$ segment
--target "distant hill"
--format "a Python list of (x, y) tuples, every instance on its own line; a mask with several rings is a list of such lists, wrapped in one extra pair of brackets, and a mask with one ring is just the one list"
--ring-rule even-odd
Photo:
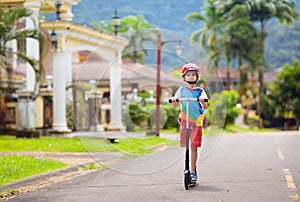
[(149, 23), (155, 25), (160, 28), (168, 29), (180, 32), (180, 33), (189, 35), (195, 30), (195, 26), (185, 21), (184, 18), (188, 13), (193, 12), (200, 12), (200, 10), (204, 0), (184, 0), (186, 1), (178, 0), (161, 0), (157, 1), (141, 0), (131, 0), (127, 1), (123, 0), (82, 0), (73, 10), (75, 14), (74, 21), (78, 23), (87, 25), (94, 21), (95, 22), (103, 20), (110, 20), (113, 15), (115, 9), (117, 9), (119, 17), (121, 18), (128, 15), (135, 15), (142, 14)]
[[(125, 1), (123, 0), (82, 0), (78, 5), (73, 8), (75, 22), (89, 26), (91, 22), (95, 22), (105, 20), (111, 20), (115, 9), (117, 9), (119, 17), (123, 17), (129, 15), (133, 15), (142, 14), (149, 23), (155, 25), (160, 28), (166, 29), (181, 33), (187, 37), (189, 37), (193, 31), (199, 29), (202, 25), (200, 24), (196, 26), (185, 21), (184, 18), (188, 13), (195, 12), (200, 12), (203, 4), (204, 0), (184, 0), (186, 1), (178, 0), (164, 0), (158, 1), (136, 0)], [(279, 25), (278, 20), (272, 20), (268, 25), (268, 35), (265, 47), (266, 53), (266, 58), (270, 68), (274, 68), (279, 67), (288, 62), (291, 63), (296, 58), (300, 59), (300, 21), (292, 28)], [(300, 10), (300, 5), (299, 1), (295, 1), (298, 5), (298, 10)]]

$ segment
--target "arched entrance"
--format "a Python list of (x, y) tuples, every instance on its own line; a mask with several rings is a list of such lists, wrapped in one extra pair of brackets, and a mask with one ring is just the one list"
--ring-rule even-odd
[(68, 82), (66, 79), (72, 68), (72, 58), (71, 56), (73, 52), (77, 52), (81, 50), (88, 50), (98, 55), (109, 62), (110, 76), (110, 80), (115, 81), (110, 83), (110, 92), (114, 92), (110, 94), (111, 114), (109, 129), (114, 130), (121, 130), (125, 128), (122, 123), (121, 110), (122, 106), (121, 91), (121, 68), (122, 62), (121, 58), (123, 49), (127, 45), (128, 41), (123, 38), (102, 33), (90, 28), (68, 21), (50, 21), (41, 23), (41, 27), (49, 31), (49, 35), (54, 29), (57, 36), (57, 48), (54, 52), (53, 57), (53, 88), (54, 112), (53, 129), (59, 132), (69, 131), (66, 125), (66, 116), (62, 111), (66, 107), (64, 94), (66, 94), (65, 87)]

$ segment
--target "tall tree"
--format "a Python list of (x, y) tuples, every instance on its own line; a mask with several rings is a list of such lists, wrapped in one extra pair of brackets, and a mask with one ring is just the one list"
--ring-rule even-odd
[(218, 11), (216, 6), (218, 1), (216, 0), (207, 0), (202, 8), (202, 12), (201, 13), (193, 12), (188, 14), (185, 18), (187, 21), (196, 24), (202, 21), (206, 24), (203, 28), (197, 30), (192, 33), (191, 38), (193, 42), (200, 43), (203, 48), (209, 51), (209, 54), (212, 59), (216, 65), (217, 67), (221, 58), (220, 45), (218, 41), (220, 35), (222, 31), (222, 26), (223, 20), (222, 16)]
[[(282, 24), (286, 23), (290, 25), (294, 23), (295, 20), (299, 18), (296, 9), (296, 3), (292, 0), (248, 0), (242, 1), (244, 0), (220, 0), (216, 2), (219, 6), (219, 7), (224, 18), (227, 18), (229, 12), (237, 5), (242, 5), (248, 9), (249, 14), (251, 18), (251, 21), (260, 23), (260, 35), (261, 41), (260, 46), (261, 54), (264, 58), (264, 43), (267, 36), (267, 31), (266, 26), (268, 21), (273, 18), (277, 18)], [(258, 100), (258, 115), (261, 119), (261, 93), (263, 88), (263, 77), (264, 69), (262, 65), (258, 70), (259, 79)], [(259, 122), (259, 127), (261, 127), (261, 120)]]
[[(12, 76), (14, 72), (12, 65), (12, 60), (14, 60), (16, 56), (24, 61), (30, 63), (38, 76), (38, 71), (39, 71), (37, 66), (38, 62), (33, 59), (26, 57), (25, 53), (21, 52), (16, 52), (8, 46), (8, 43), (13, 40), (17, 40), (17, 42), (24, 42), (27, 38), (31, 38), (38, 39), (39, 33), (37, 29), (30, 30), (26, 29), (19, 29), (17, 26), (20, 21), (27, 17), (31, 17), (32, 13), (31, 11), (23, 7), (9, 8), (0, 8), (0, 69), (0, 119), (1, 124), (5, 124), (6, 110), (6, 102), (12, 100), (12, 95), (14, 88), (12, 80)], [(6, 74), (6, 79), (2, 74)]]
[(276, 78), (275, 78), (273, 87), (272, 92), (272, 98), (275, 102), (277, 106), (281, 106), (282, 110), (285, 111), (291, 109), (293, 112), (295, 116), (297, 124), (298, 129), (299, 128), (300, 122), (300, 96), (299, 98), (300, 92), (300, 60), (294, 60), (296, 61), (292, 64), (286, 64)]
[[(128, 58), (133, 62), (137, 62), (138, 61), (143, 63), (145, 58), (146, 51), (143, 47), (144, 43), (149, 41), (152, 42), (156, 41), (157, 36), (157, 32), (154, 25), (150, 24), (142, 15), (132, 16), (134, 15), (130, 15), (122, 18), (121, 20), (121, 24), (119, 29), (119, 33), (123, 36), (129, 40), (129, 45), (125, 48), (123, 57)], [(113, 27), (109, 21), (102, 21), (99, 23), (91, 23), (95, 28), (101, 31), (105, 31), (109, 33), (113, 33)]]
[[(295, 20), (299, 18), (297, 13), (295, 1), (291, 0), (251, 0), (251, 7), (250, 14), (252, 21), (256, 22), (256, 21), (260, 22), (260, 26), (261, 48), (262, 54), (264, 57), (264, 46), (265, 40), (267, 36), (267, 30), (266, 26), (268, 21), (272, 18), (276, 18), (283, 24), (288, 23), (286, 24), (292, 25)], [(258, 115), (261, 119), (261, 95), (263, 87), (263, 78), (264, 68), (260, 68), (258, 74), (259, 72), (259, 78), (258, 101)], [(258, 126), (261, 127), (261, 122)]]
[[(251, 22), (248, 14), (246, 8), (240, 5), (236, 5), (229, 13), (226, 20), (226, 24), (224, 32), (221, 38), (221, 43), (227, 59), (227, 61), (236, 58), (238, 59), (238, 66), (240, 74), (240, 81), (241, 87), (247, 83), (247, 72), (242, 67), (243, 63), (247, 63), (248, 68), (253, 72), (253, 68), (255, 67), (254, 61), (258, 60), (260, 50), (259, 49), (259, 34), (253, 23)], [(227, 73), (228, 79), (227, 87), (229, 85), (230, 77), (229, 73)]]
[[(27, 30), (29, 29), (20, 29), (16, 26), (21, 20), (32, 15), (32, 13), (29, 9), (22, 7), (18, 7), (14, 8), (0, 8), (0, 34), (1, 32), (0, 39), (0, 68), (1, 72), (6, 72), (10, 79), (13, 72), (12, 65), (13, 54), (15, 55), (31, 65), (36, 72), (38, 72), (38, 68), (37, 66), (38, 62), (33, 59), (26, 57), (25, 53), (19, 52), (15, 52), (6, 44), (13, 40), (17, 40), (18, 42), (25, 41), (26, 38), (31, 38), (38, 39), (39, 33), (37, 29)], [(10, 95), (12, 90), (10, 85), (11, 81), (9, 79), (6, 87), (2, 80), (0, 86), (1, 88), (0, 94)]]

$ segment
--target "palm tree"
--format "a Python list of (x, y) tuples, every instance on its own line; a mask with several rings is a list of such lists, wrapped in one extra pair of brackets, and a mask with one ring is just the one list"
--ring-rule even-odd
[[(124, 54), (124, 58), (129, 59), (133, 62), (139, 62), (143, 63), (146, 54), (146, 50), (142, 47), (145, 42), (152, 42), (156, 41), (157, 35), (157, 30), (154, 30), (155, 26), (151, 24), (141, 15), (133, 16), (132, 14), (121, 19), (121, 23), (119, 29), (119, 33), (123, 36), (129, 40), (129, 46), (125, 47)], [(100, 31), (104, 31), (109, 33), (113, 33), (113, 27), (110, 21), (102, 21), (99, 23), (91, 23), (95, 28)]]
[[(296, 19), (299, 19), (296, 8), (296, 3), (292, 0), (284, 0), (286, 1), (278, 0), (251, 0), (251, 8), (250, 12), (251, 20), (255, 22), (258, 21), (260, 24), (261, 52), (264, 57), (264, 43), (267, 36), (267, 31), (266, 26), (268, 21), (272, 18), (277, 18), (281, 24), (285, 24), (292, 25)], [(263, 75), (264, 69), (260, 67), (259, 72), (259, 79), (258, 102), (258, 116), (261, 117), (261, 94), (263, 86)], [(260, 128), (261, 124), (260, 122), (259, 126)]]
[(148, 23), (142, 15), (137, 15), (136, 17), (134, 16), (127, 16), (123, 18), (121, 22), (122, 24), (120, 30), (123, 34), (123, 36), (127, 38), (129, 41), (129, 45), (124, 49), (125, 55), (131, 57), (132, 62), (144, 62), (145, 54), (146, 56), (147, 52), (143, 47), (144, 42), (153, 42), (157, 40), (157, 30), (153, 29), (155, 26)]
[[(229, 13), (226, 22), (226, 26), (224, 32), (221, 37), (221, 41), (223, 49), (225, 53), (227, 62), (228, 64), (232, 58), (238, 58), (238, 66), (240, 74), (240, 82), (241, 86), (245, 85), (247, 81), (247, 72), (241, 67), (244, 62), (248, 63), (248, 66), (252, 66), (253, 62), (253, 58), (258, 59), (256, 53), (259, 52), (259, 34), (253, 23), (251, 22), (247, 12), (246, 8), (240, 5), (236, 5)], [(229, 89), (230, 83), (230, 78), (229, 71), (227, 68), (227, 89)]]
[[(22, 29), (17, 29), (17, 24), (23, 19), (32, 15), (32, 12), (26, 8), (22, 7), (17, 7), (15, 8), (0, 8), (0, 61), (0, 116), (1, 121), (5, 121), (6, 102), (12, 99), (12, 93), (14, 88), (12, 80), (13, 71), (12, 62), (14, 55), (26, 62), (30, 63), (36, 73), (38, 72), (37, 61), (34, 60), (25, 56), (25, 54), (21, 52), (15, 52), (6, 44), (12, 40), (16, 40), (19, 42), (24, 41), (28, 38), (38, 39), (39, 34), (37, 29), (30, 30)], [(2, 73), (6, 73), (7, 77), (7, 81), (2, 80)]]
[[(24, 53), (20, 52), (15, 52), (9, 47), (7, 47), (7, 43), (13, 40), (23, 41), (27, 38), (31, 38), (38, 39), (39, 33), (37, 29), (30, 30), (22, 29), (18, 29), (17, 26), (18, 22), (23, 19), (32, 15), (32, 11), (26, 8), (22, 7), (18, 7), (14, 8), (0, 8), (0, 34), (1, 32), (0, 39), (0, 64), (1, 64), (0, 68), (1, 72), (6, 71), (9, 79), (11, 78), (13, 71), (11, 64), (12, 64), (12, 56), (15, 55), (19, 58), (30, 64), (36, 72), (38, 72), (37, 61), (27, 57)], [(1, 80), (1, 94), (10, 95), (12, 89), (10, 85), (12, 80), (8, 80), (8, 86), (4, 87)]]
[(222, 15), (218, 12), (217, 5), (218, 1), (216, 0), (207, 0), (204, 4), (203, 9), (203, 13), (204, 15), (201, 14), (196, 12), (190, 13), (185, 17), (186, 20), (191, 23), (196, 24), (202, 21), (205, 23), (204, 27), (193, 32), (191, 36), (192, 41), (195, 42), (200, 43), (203, 48), (208, 50), (210, 56), (214, 62), (217, 67), (221, 57), (220, 46), (218, 42), (219, 36), (222, 33), (223, 21)]
[[(280, 23), (284, 24), (286, 23), (292, 25), (295, 20), (299, 18), (296, 9), (296, 3), (292, 0), (246, 0), (220, 0), (217, 2), (221, 10), (221, 12), (225, 19), (227, 18), (229, 11), (237, 5), (243, 5), (248, 10), (250, 17), (251, 21), (260, 23), (260, 39), (261, 37), (260, 49), (262, 57), (264, 57), (264, 43), (267, 36), (267, 31), (266, 27), (267, 23), (270, 19), (275, 18), (279, 19)], [(258, 116), (261, 117), (261, 93), (263, 86), (263, 74), (264, 70), (261, 66), (258, 70), (259, 77), (258, 106)], [(259, 127), (261, 127), (261, 123), (259, 123)]]
[(261, 42), (262, 53), (264, 53), (264, 42), (267, 36), (267, 31), (266, 26), (268, 22), (271, 18), (276, 18), (280, 21), (281, 25), (286, 23), (289, 25), (293, 25), (294, 21), (299, 18), (298, 13), (297, 15), (296, 5), (293, 0), (283, 0), (285, 1), (279, 0), (252, 0), (251, 3), (250, 17), (253, 22), (260, 22)]

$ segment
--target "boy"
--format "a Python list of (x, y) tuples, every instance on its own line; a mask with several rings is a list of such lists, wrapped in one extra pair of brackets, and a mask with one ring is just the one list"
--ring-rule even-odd
[[(181, 75), (186, 85), (179, 87), (175, 94), (175, 95), (172, 99), (173, 103), (173, 107), (177, 107), (179, 103), (174, 101), (178, 98), (199, 98), (199, 102), (195, 101), (190, 101), (189, 106), (189, 131), (191, 146), (191, 181), (196, 183), (198, 177), (196, 171), (196, 166), (198, 154), (197, 149), (201, 147), (202, 137), (202, 128), (204, 116), (204, 110), (208, 108), (208, 103), (203, 101), (208, 98), (205, 90), (201, 88), (196, 86), (196, 83), (199, 78), (199, 68), (196, 64), (192, 63), (187, 63), (182, 67), (181, 71)], [(180, 143), (181, 147), (185, 147), (186, 141), (185, 135), (186, 133), (186, 101), (181, 101), (180, 105), (181, 107), (179, 119), (180, 127)]]

